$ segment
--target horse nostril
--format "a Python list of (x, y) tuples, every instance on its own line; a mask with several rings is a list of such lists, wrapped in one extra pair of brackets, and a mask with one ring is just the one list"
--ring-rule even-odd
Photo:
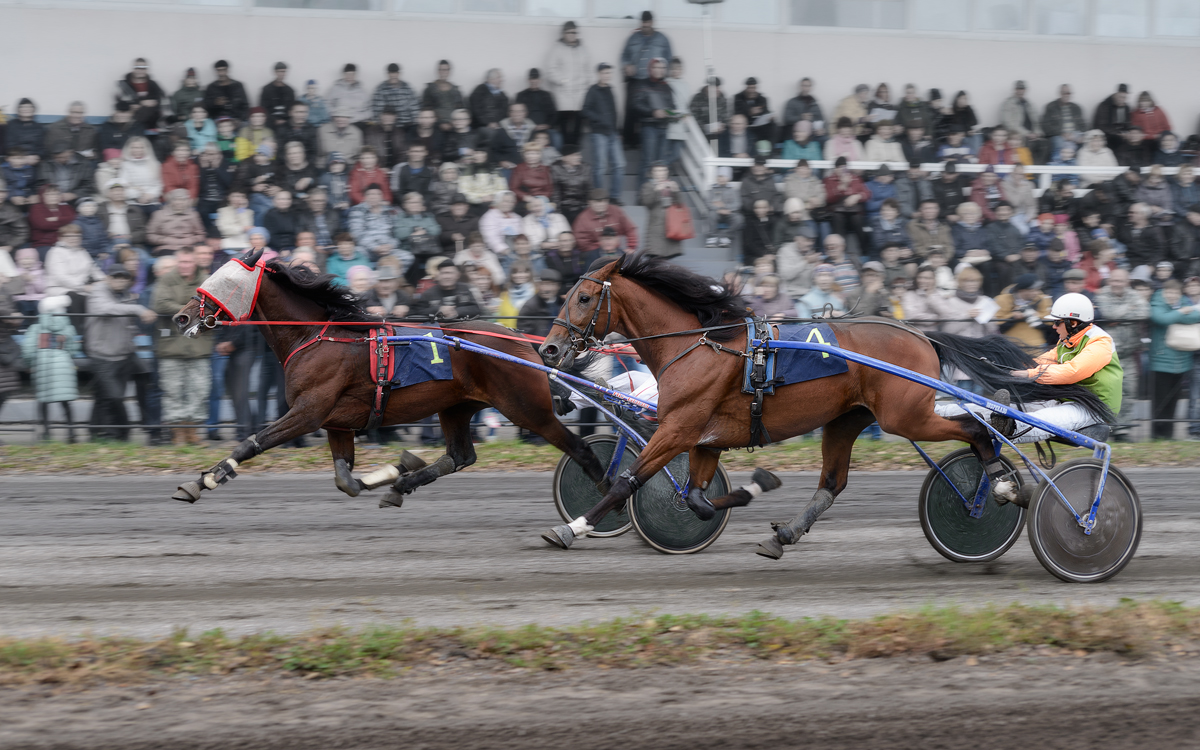
[(188, 315), (179, 315), (175, 317), (175, 322), (177, 326), (182, 327), (188, 323), (190, 319)]

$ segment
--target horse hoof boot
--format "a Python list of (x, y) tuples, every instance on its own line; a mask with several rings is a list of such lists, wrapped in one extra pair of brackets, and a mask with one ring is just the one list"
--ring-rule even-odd
[(559, 547), (563, 549), (569, 549), (575, 538), (575, 534), (569, 525), (564, 524), (552, 528), (548, 531), (542, 534), (542, 538), (551, 545)]
[(200, 499), (201, 491), (200, 485), (195, 481), (190, 481), (180, 485), (171, 497), (173, 499), (193, 504)]
[(1013, 504), (1025, 509), (1028, 509), (1035, 490), (1035, 485), (1025, 485), (1018, 489), (1015, 497), (1012, 501)]
[(715, 507), (703, 494), (697, 493), (689, 493), (686, 502), (687, 505), (698, 518), (702, 521), (709, 521), (716, 515), (717, 511)]
[(775, 536), (773, 536), (759, 543), (755, 551), (758, 555), (772, 559), (778, 560), (783, 556), (784, 552), (783, 546)]
[(782, 481), (774, 474), (762, 468), (756, 468), (751, 477), (751, 481), (759, 486), (764, 492), (773, 490), (778, 488), (782, 485)]
[(428, 465), (423, 459), (406, 450), (402, 452), (397, 468), (398, 468), (405, 474), (414, 472)]
[[(1016, 422), (1013, 418), (997, 413), (992, 413), (989, 419), (991, 426), (1006, 438), (1011, 438), (1016, 430)], [(1008, 389), (1000, 389), (995, 392), (990, 399), (1005, 406), (1011, 406), (1011, 397)]]
[(391, 490), (380, 499), (378, 507), (382, 508), (389, 507), (402, 507), (404, 500), (403, 494), (399, 493), (395, 490)]

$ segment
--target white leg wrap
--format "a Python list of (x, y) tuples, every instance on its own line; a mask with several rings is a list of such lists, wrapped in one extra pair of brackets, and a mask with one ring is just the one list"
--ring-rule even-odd
[(218, 483), (213, 473), (208, 473), (204, 475), (203, 480), (204, 485), (210, 490), (214, 490), (218, 487)]
[(764, 491), (757, 483), (752, 482), (740, 488), (749, 493), (752, 499), (759, 497)]
[(993, 491), (997, 496), (1010, 502), (1017, 500), (1017, 487), (1016, 483), (1008, 480), (1004, 480), (996, 483)]
[(580, 516), (570, 523), (569, 526), (576, 536), (582, 536), (593, 530), (594, 527), (588, 524), (584, 516)]
[(225, 462), (228, 466), (230, 471), (236, 470), (239, 466), (239, 462), (231, 458), (226, 458)]
[(399, 470), (393, 465), (389, 464), (365, 475), (360, 480), (363, 485), (369, 489), (373, 489), (383, 485), (392, 483), (399, 478), (400, 474)]

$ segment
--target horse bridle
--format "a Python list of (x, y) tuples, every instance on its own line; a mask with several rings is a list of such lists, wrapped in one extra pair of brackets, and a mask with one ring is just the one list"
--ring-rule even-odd
[(200, 307), (199, 314), (201, 325), (208, 329), (215, 329), (218, 325), (219, 320), (218, 315), (222, 312), (219, 306), (214, 303), (212, 304), (213, 312), (207, 313), (210, 302), (208, 296), (199, 293), (192, 295), (192, 299), (198, 302)]
[[(578, 354), (594, 346), (598, 346), (611, 330), (611, 282), (606, 280), (602, 281), (589, 275), (583, 275), (572, 289), (564, 304), (564, 309), (568, 309), (571, 302), (578, 292), (580, 284), (585, 280), (600, 284), (602, 288), (591, 318), (586, 328), (582, 329), (575, 325), (570, 320), (556, 317), (551, 326), (561, 326), (567, 329), (570, 345)], [(604, 333), (598, 340), (595, 336), (595, 330), (601, 308), (606, 306), (607, 312), (606, 327)]]

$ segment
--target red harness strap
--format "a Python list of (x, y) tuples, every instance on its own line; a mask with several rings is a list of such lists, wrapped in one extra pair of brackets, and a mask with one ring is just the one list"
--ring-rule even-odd
[(391, 390), (389, 386), (395, 371), (394, 347), (389, 344), (387, 337), (395, 334), (392, 326), (385, 326), (378, 329), (371, 329), (368, 334), (370, 343), (369, 345), (370, 369), (375, 379), (376, 391), (369, 417), (365, 429), (370, 430), (378, 428), (381, 424)]
[(332, 323), (327, 323), (315, 337), (305, 342), (290, 353), (285, 359), (283, 363), (283, 368), (286, 369), (287, 365), (295, 355), (312, 345), (322, 341), (326, 341), (338, 343), (357, 343), (365, 340), (361, 338), (340, 338), (327, 336), (325, 335)]

